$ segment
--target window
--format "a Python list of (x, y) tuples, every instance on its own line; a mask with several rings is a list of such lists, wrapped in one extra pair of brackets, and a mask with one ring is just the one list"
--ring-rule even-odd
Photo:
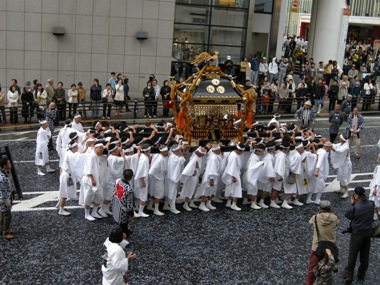
[(257, 13), (267, 13), (272, 14), (273, 12), (273, 0), (256, 0), (255, 3), (254, 12)]

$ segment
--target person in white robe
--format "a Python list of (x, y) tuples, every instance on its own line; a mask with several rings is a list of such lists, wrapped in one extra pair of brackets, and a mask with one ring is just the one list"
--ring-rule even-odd
[(56, 141), (56, 150), (60, 159), (59, 166), (61, 168), (65, 156), (65, 152), (66, 152), (68, 148), (68, 144), (70, 141), (70, 134), (75, 131), (71, 126), (73, 125), (72, 124), (71, 120), (66, 120), (65, 125), (59, 132)]
[(348, 197), (348, 187), (351, 180), (352, 166), (350, 155), (350, 148), (348, 139), (344, 133), (339, 136), (339, 143), (333, 145), (331, 155), (331, 163), (333, 168), (337, 170), (337, 179), (340, 184), (341, 190), (344, 194), (340, 197), (344, 199)]
[(202, 178), (201, 191), (202, 189), (201, 198), (201, 203), (199, 207), (200, 210), (206, 212), (217, 209), (210, 203), (216, 194), (219, 177), (221, 175), (220, 170), (222, 161), (221, 150), (220, 145), (214, 145), (208, 153), (206, 160), (206, 164), (205, 171)]
[(48, 128), (48, 124), (46, 120), (44, 120), (40, 122), (40, 127), (37, 133), (36, 142), (35, 164), (37, 167), (37, 174), (41, 176), (42, 176), (46, 175), (41, 170), (44, 165), (46, 168), (46, 172), (51, 173), (55, 171), (54, 169), (50, 168), (49, 159), (48, 144), (50, 139), (52, 135), (50, 129)]
[[(373, 173), (373, 177), (370, 183), (370, 191), (369, 200), (373, 201), (375, 205), (374, 212), (374, 220), (378, 219), (378, 213), (380, 206), (380, 195), (379, 191), (380, 183), (380, 164), (378, 164), (375, 168)], [(377, 156), (377, 163), (380, 163), (380, 152)]]
[(290, 173), (289, 161), (287, 160), (287, 156), (290, 150), (290, 144), (286, 142), (282, 142), (280, 149), (276, 154), (274, 161), (274, 171), (276, 175), (275, 181), (273, 185), (273, 189), (271, 197), (271, 202), (270, 206), (274, 208), (281, 208), (277, 205), (276, 200), (283, 187), (285, 196), (283, 201), (281, 207), (286, 209), (290, 209), (294, 208), (287, 203), (291, 198), (293, 194), (296, 194), (296, 186), (293, 181), (290, 181), (295, 178), (291, 172)]
[(126, 273), (127, 273), (129, 262), (133, 260), (137, 257), (135, 253), (130, 253), (126, 256), (125, 252), (122, 247), (125, 242), (126, 237), (121, 228), (114, 228), (111, 232), (109, 236), (104, 243), (106, 249), (106, 253), (102, 256), (105, 261), (101, 268), (103, 276), (102, 281), (102, 285), (119, 285), (128, 284), (127, 277)]
[(305, 150), (302, 155), (303, 155), (303, 163), (304, 171), (307, 181), (307, 197), (306, 204), (313, 204), (312, 197), (315, 187), (316, 183), (316, 179), (315, 175), (314, 177), (317, 160), (318, 157), (315, 149), (315, 145), (307, 141), (307, 143), (305, 146)]
[(123, 178), (123, 173), (125, 162), (125, 155), (121, 147), (118, 146), (118, 144), (110, 144), (110, 149), (108, 150), (109, 154), (107, 158), (107, 166), (105, 186), (103, 190), (103, 202), (99, 211), (99, 214), (104, 217), (112, 214), (109, 207), (113, 197), (114, 187), (116, 180)]
[[(85, 214), (85, 220), (93, 221), (97, 218), (102, 218), (102, 216), (97, 212), (100, 204), (103, 198), (103, 192), (100, 173), (101, 169), (101, 163), (100, 158), (103, 154), (104, 146), (102, 143), (96, 143), (94, 147), (93, 151), (87, 155), (83, 171), (83, 176), (81, 182), (80, 195), (79, 200), (79, 204), (84, 206)], [(90, 215), (90, 208), (93, 203), (94, 206)]]
[(236, 204), (238, 199), (242, 197), (242, 189), (241, 176), (242, 162), (240, 157), (243, 153), (245, 149), (245, 145), (243, 143), (239, 143), (234, 151), (231, 152), (227, 159), (227, 163), (224, 171), (222, 175), (222, 180), (225, 185), (225, 195), (228, 199), (226, 207), (236, 211), (242, 210)]
[(78, 132), (83, 133), (84, 133), (84, 131), (83, 127), (81, 123), (81, 116), (82, 115), (79, 114), (75, 115), (72, 123), (72, 128)]
[(333, 145), (330, 141), (326, 141), (323, 146), (324, 147), (317, 150), (317, 155), (318, 155), (316, 167), (314, 175), (316, 178), (315, 188), (314, 193), (316, 193), (316, 197), (314, 201), (312, 200), (313, 203), (319, 205), (322, 194), (325, 190), (325, 182), (329, 174), (329, 164), (328, 157)]
[(244, 189), (247, 193), (250, 200), (251, 208), (257, 210), (261, 209), (261, 207), (257, 205), (256, 201), (258, 192), (258, 178), (262, 175), (262, 171), (264, 163), (262, 160), (265, 148), (265, 145), (259, 144), (257, 148), (255, 148), (251, 154), (247, 163), (247, 169), (243, 176), (243, 183)]
[(187, 164), (183, 170), (181, 176), (181, 180), (183, 184), (180, 196), (181, 198), (185, 198), (185, 203), (184, 201), (183, 208), (187, 211), (192, 211), (191, 207), (192, 208), (198, 208), (198, 206), (194, 204), (193, 200), (194, 196), (198, 183), (199, 177), (203, 170), (202, 168), (203, 162), (203, 157), (208, 153), (204, 147), (200, 147), (194, 152), (193, 152)]
[(265, 209), (269, 208), (269, 206), (265, 204), (265, 200), (270, 194), (272, 190), (276, 175), (274, 171), (274, 158), (276, 151), (275, 141), (271, 141), (266, 144), (266, 151), (262, 159), (263, 163), (262, 169), (262, 173), (258, 179), (258, 187), (261, 192), (261, 198), (258, 204), (258, 206)]
[(150, 209), (154, 205), (153, 214), (158, 216), (162, 216), (165, 214), (159, 210), (159, 205), (161, 200), (164, 196), (165, 186), (165, 179), (167, 174), (168, 168), (168, 158), (169, 150), (167, 146), (163, 145), (159, 149), (160, 153), (155, 156), (157, 157), (153, 160), (149, 170), (149, 187), (151, 187), (150, 191), (151, 195), (150, 207), (147, 208)]
[(294, 200), (292, 201), (289, 200), (288, 203), (297, 206), (303, 206), (303, 203), (299, 201), (302, 195), (307, 194), (307, 189), (306, 184), (307, 186), (305, 175), (303, 169), (303, 158), (302, 154), (305, 152), (304, 145), (302, 142), (295, 146), (295, 149), (290, 151), (288, 156), (287, 158), (288, 160), (291, 173), (294, 175), (297, 192), (297, 195), (296, 195)]
[(64, 160), (61, 169), (62, 169), (59, 180), (60, 183), (59, 188), (59, 209), (58, 214), (60, 215), (67, 216), (71, 213), (67, 211), (64, 208), (67, 199), (77, 199), (77, 178), (74, 171), (77, 166), (78, 159), (78, 145), (76, 141), (71, 141), (68, 145), (68, 151), (66, 152)]
[(140, 155), (139, 160), (134, 179), (134, 187), (135, 195), (139, 200), (139, 206), (138, 217), (149, 217), (149, 215), (144, 212), (144, 208), (146, 203), (148, 199), (148, 193), (149, 181), (148, 177), (151, 160), (150, 152), (151, 154), (151, 148), (149, 144), (143, 144), (141, 150), (142, 154)]
[(180, 184), (181, 175), (184, 168), (185, 162), (186, 161), (182, 152), (182, 148), (179, 144), (174, 144), (171, 149), (171, 151), (168, 160), (168, 169), (166, 178), (165, 197), (166, 197), (165, 201), (164, 210), (170, 210), (173, 214), (178, 214), (181, 212), (176, 209), (175, 201), (177, 196), (178, 189)]
[(271, 126), (273, 124), (277, 126), (275, 127), (280, 127), (280, 122), (279, 122), (281, 115), (282, 114), (277, 113), (273, 115), (273, 118), (269, 121), (268, 126)]

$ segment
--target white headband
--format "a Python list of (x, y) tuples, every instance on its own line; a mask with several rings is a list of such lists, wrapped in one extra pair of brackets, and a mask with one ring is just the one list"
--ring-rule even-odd
[(174, 152), (177, 151), (181, 148), (180, 147), (178, 144), (177, 147), (171, 149), (173, 153)]
[(68, 145), (68, 148), (71, 149), (79, 145), (75, 142), (73, 143)]
[(125, 127), (127, 128), (124, 128), (122, 132), (124, 132), (128, 130), (129, 128), (130, 127)]
[(105, 134), (109, 133), (113, 130), (110, 129), (108, 129), (104, 131)]
[(47, 124), (47, 121), (45, 120), (41, 121), (40, 120), (40, 125), (45, 124)]
[(220, 145), (216, 146), (210, 149), (213, 151), (216, 151), (221, 149)]
[(294, 148), (297, 149), (302, 148), (305, 146), (301, 143), (299, 144)]
[(240, 147), (239, 143), (237, 146), (236, 144), (236, 148), (239, 150), (245, 150), (245, 147)]
[(141, 150), (141, 151), (146, 152), (151, 150), (151, 147), (150, 146), (144, 149), (143, 147)]
[(182, 145), (187, 145), (190, 144), (186, 141), (182, 141)]
[(275, 148), (277, 146), (274, 145), (272, 146), (267, 147), (267, 149)]
[(93, 138), (89, 138), (86, 142), (86, 143), (91, 142), (95, 142), (97, 141)]
[(78, 138), (78, 134), (77, 134), (72, 138), (70, 139), (73, 140), (74, 140)]
[(340, 137), (344, 142), (348, 142), (347, 141), (346, 137), (345, 139), (342, 133), (340, 136)]
[(324, 145), (323, 143), (323, 146), (332, 147), (333, 146), (330, 142), (330, 144), (325, 143)]
[(109, 154), (110, 153), (116, 150), (118, 147), (116, 145), (111, 149), (109, 150)]
[(128, 143), (130, 139), (128, 138), (120, 144), (124, 145)]
[(163, 152), (168, 151), (168, 147), (166, 146), (163, 148), (158, 150), (161, 152)]
[(99, 120), (95, 125), (94, 127), (96, 130), (96, 127), (100, 124)]
[(74, 116), (74, 120), (76, 118), (81, 118), (81, 116), (82, 115), (78, 114)]
[(95, 146), (95, 148), (99, 147), (103, 147), (104, 149), (104, 145), (102, 143), (99, 143), (95, 144), (94, 148)]
[(282, 142), (282, 138), (280, 138), (274, 141), (275, 142), (280, 142), (281, 143)]
[(206, 151), (202, 151), (201, 147), (200, 147), (195, 151), (197, 151), (201, 154), (205, 155), (207, 152)]

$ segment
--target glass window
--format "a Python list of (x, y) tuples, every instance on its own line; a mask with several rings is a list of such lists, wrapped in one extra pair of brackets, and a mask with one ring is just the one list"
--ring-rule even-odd
[(236, 46), (240, 46), (244, 45), (243, 41), (243, 37), (245, 37), (245, 29), (237, 28), (216, 27), (212, 27), (211, 29), (211, 33), (210, 44), (213, 45), (225, 45)]
[(176, 9), (175, 18), (175, 22), (178, 23), (184, 23), (200, 25), (208, 25), (209, 23), (209, 16), (210, 12), (209, 7), (190, 6), (184, 5), (177, 5)]
[(214, 5), (217, 6), (229, 7), (242, 8), (248, 8), (249, 2), (249, 0), (214, 0)]
[(273, 11), (273, 0), (256, 0), (255, 3), (254, 12), (257, 13), (272, 13)]
[(210, 5), (210, 4), (212, 0), (176, 0), (176, 3), (181, 4), (198, 5)]
[(246, 16), (247, 11), (243, 10), (227, 9), (222, 8), (214, 7), (212, 11), (212, 19), (211, 24), (214, 25), (233, 27), (243, 27), (245, 26), (245, 22)]
[(244, 49), (243, 47), (223, 46), (210, 46), (210, 52), (218, 51), (220, 55), (219, 58), (219, 64), (225, 64), (223, 63), (227, 60), (226, 58), (229, 54), (234, 64), (234, 65), (239, 64), (240, 64), (241, 58), (242, 57), (244, 53)]

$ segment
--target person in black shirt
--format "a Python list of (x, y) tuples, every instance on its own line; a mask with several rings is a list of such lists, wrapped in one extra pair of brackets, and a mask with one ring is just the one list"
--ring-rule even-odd
[(351, 234), (349, 250), (348, 264), (342, 273), (346, 283), (344, 284), (350, 284), (353, 282), (353, 278), (357, 256), (360, 254), (360, 265), (358, 269), (358, 280), (362, 282), (365, 278), (365, 275), (368, 268), (369, 259), (369, 255), (371, 240), (373, 219), (374, 205), (372, 201), (369, 201), (365, 193), (365, 189), (359, 186), (354, 189), (354, 194), (351, 198), (351, 204), (348, 208), (344, 216), (350, 220), (351, 220), (350, 229), (352, 229)]

